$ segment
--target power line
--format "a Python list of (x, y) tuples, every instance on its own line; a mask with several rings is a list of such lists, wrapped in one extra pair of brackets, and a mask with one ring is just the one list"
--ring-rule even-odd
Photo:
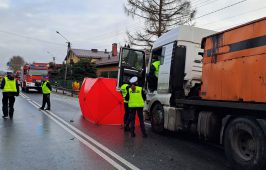
[[(98, 40), (95, 41), (101, 41), (111, 37), (118, 37), (120, 40), (120, 35), (123, 35), (125, 32), (125, 30), (119, 30), (121, 31), (113, 30), (115, 31), (110, 31), (104, 32), (102, 33), (89, 38), (89, 39), (82, 41), (71, 41), (74, 42), (79, 42), (90, 41), (97, 38)], [(128, 27), (127, 26), (127, 30), (135, 31), (143, 28), (142, 26), (138, 24), (137, 26), (135, 23), (133, 24)], [(195, 3), (197, 2), (197, 5), (202, 4), (202, 6), (204, 6), (204, 3), (212, 0), (197, 0), (192, 3)], [(210, 3), (205, 4), (206, 5), (214, 2), (210, 2)], [(202, 1), (204, 2), (199, 2)], [(101, 40), (98, 39), (100, 38)], [(216, 1), (218, 0), (214, 0)]]
[(243, 0), (238, 2), (237, 2), (224, 7), (219, 9), (205, 14), (195, 18), (192, 20), (197, 20), (198, 19), (212, 14), (223, 10), (236, 5), (244, 2), (248, 0)]
[[(117, 37), (119, 40), (121, 37), (121, 35), (125, 34), (125, 30), (116, 31), (115, 29), (115, 31), (107, 32), (95, 36), (90, 38), (90, 40), (85, 40), (88, 41), (89, 41), (95, 38), (102, 38), (101, 39), (100, 41), (102, 41), (108, 38), (115, 37)], [(24, 38), (31, 39), (33, 40), (56, 45), (65, 46), (65, 45), (40, 39), (19, 34), (6, 31), (1, 31), (0, 29), (0, 32), (16, 36)], [(195, 18), (194, 20), (201, 18), (214, 13), (221, 11), (225, 9), (233, 6), (248, 0), (243, 0), (238, 2), (227, 6), (222, 8), (208, 13)], [(142, 27), (143, 26), (134, 24), (128, 27), (130, 28), (127, 28), (132, 30), (130, 31), (138, 30), (142, 28)], [(197, 4), (197, 5), (202, 4), (202, 7), (205, 2), (207, 6), (207, 4), (206, 2), (208, 2), (211, 0), (207, 0), (200, 2), (202, 0), (197, 0), (193, 2)], [(103, 38), (100, 37), (105, 37)], [(74, 42), (76, 41), (71, 41)], [(211, 1), (210, 3), (212, 3)], [(83, 40), (82, 42), (84, 42)], [(108, 35), (109, 34), (111, 35)], [(114, 34), (116, 35), (113, 35)]]
[[(194, 20), (204, 17), (209, 15), (223, 10), (236, 5), (246, 1), (248, 0), (243, 0), (238, 2), (237, 2), (229, 5), (222, 8), (208, 13), (195, 18)], [(199, 1), (201, 0), (196, 1), (198, 0), (194, 1), (194, 3), (197, 2), (199, 3), (196, 5), (202, 4), (201, 6), (207, 5), (211, 3), (216, 2), (214, 1), (210, 2), (208, 1), (212, 1), (210, 0), (206, 0), (202, 2)], [(115, 37), (121, 34), (124, 33), (124, 31), (121, 33), (121, 31), (118, 31), (118, 34), (117, 31), (113, 31), (118, 35), (111, 35), (111, 37)], [(138, 28), (138, 26), (134, 26), (136, 27), (130, 27), (135, 29), (132, 30), (137, 30)], [(106, 37), (102, 38), (103, 39), (110, 38), (110, 36), (104, 36)], [(105, 35), (100, 35), (98, 36), (92, 38), (94, 38), (103, 36)], [(203, 4), (205, 3), (205, 2), (209, 2), (210, 3)], [(114, 32), (109, 32), (112, 33)]]
[(218, 23), (222, 21), (224, 21), (228, 19), (230, 19), (244, 15), (251, 13), (260, 11), (261, 10), (266, 8), (266, 6), (265, 6), (261, 8), (259, 8), (245, 12), (241, 13), (237, 15), (231, 16), (224, 18), (219, 19), (218, 21), (214, 21), (203, 24), (199, 24), (198, 26), (201, 26), (212, 25), (216, 23)]
[(45, 43), (61, 46), (66, 46), (62, 44), (49, 41), (40, 39), (38, 38), (28, 36), (15, 33), (7, 31), (1, 30), (0, 31), (2, 33), (3, 33), (19, 37), (33, 40), (38, 41), (44, 43)]
[(208, 3), (204, 4), (203, 4), (197, 7), (198, 8), (200, 8), (207, 5), (211, 4), (215, 2), (217, 2), (217, 0), (215, 0)]
[[(202, 6), (204, 6), (214, 2), (218, 0), (214, 0), (213, 2), (207, 3), (206, 2), (208, 2), (208, 1), (212, 1), (212, 0), (205, 0), (206, 1), (200, 2), (200, 3), (195, 3), (195, 4), (192, 4), (192, 7), (195, 7), (198, 6), (199, 7), (199, 5), (201, 5), (202, 4)], [(205, 2), (206, 4), (204, 4)], [(201, 6), (200, 7), (201, 7)]]
[(239, 23), (235, 23), (227, 26), (220, 27), (214, 30), (219, 31), (224, 30), (230, 28), (240, 25), (247, 23), (249, 21), (247, 18), (246, 20)]

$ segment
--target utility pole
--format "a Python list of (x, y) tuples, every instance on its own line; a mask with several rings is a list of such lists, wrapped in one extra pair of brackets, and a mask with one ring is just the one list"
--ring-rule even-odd
[[(65, 37), (58, 31), (55, 32), (60, 35), (60, 36), (68, 42), (66, 42), (67, 44), (67, 56), (68, 54), (71, 49), (71, 44), (69, 40)], [(66, 57), (65, 66), (65, 73), (64, 77), (65, 85), (66, 86), (67, 72), (67, 59)]]
[(55, 59), (57, 58), (53, 56), (55, 55), (53, 54), (49, 51), (46, 52), (52, 57), (54, 65), (56, 64)]

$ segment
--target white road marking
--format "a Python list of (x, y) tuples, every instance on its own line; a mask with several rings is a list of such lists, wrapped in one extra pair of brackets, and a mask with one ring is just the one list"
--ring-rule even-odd
[[(87, 139), (88, 140), (92, 143), (97, 146), (104, 151), (118, 160), (125, 165), (131, 169), (135, 170), (139, 170), (139, 168), (138, 168), (131, 163), (126, 160), (106, 147), (95, 140), (91, 137), (84, 133), (78, 129), (71, 125), (67, 122), (53, 113), (54, 112), (48, 111), (41, 111), (47, 115), (51, 116), (51, 115), (57, 119), (64, 123), (64, 125), (70, 128), (80, 135)], [(37, 105), (37, 108), (41, 106), (40, 104), (32, 100), (28, 102), (32, 103), (33, 102), (36, 107)], [(45, 113), (47, 112), (51, 114), (49, 114)]]
[[(82, 138), (73, 131), (68, 127), (63, 124), (54, 118), (54, 117), (50, 115), (45, 111), (41, 110), (39, 110), (55, 122), (64, 129), (71, 134), (81, 142), (92, 150), (108, 162), (113, 166), (119, 170), (126, 170), (125, 168), (120, 165), (112, 159), (98, 149)], [(34, 107), (38, 108), (39, 106), (33, 101), (29, 101), (29, 103), (31, 103)]]
[(24, 94), (22, 93), (20, 93), (20, 96), (24, 98), (25, 98)]
[(25, 98), (30, 98), (28, 96), (23, 93), (19, 93)]

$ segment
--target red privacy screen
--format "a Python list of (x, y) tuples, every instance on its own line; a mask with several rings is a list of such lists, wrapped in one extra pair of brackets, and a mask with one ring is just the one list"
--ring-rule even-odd
[(96, 124), (100, 124), (119, 125), (123, 124), (124, 108), (123, 98), (121, 94), (116, 91), (116, 79), (102, 78), (96, 78), (98, 79), (90, 78), (85, 78), (83, 82), (82, 86), (80, 90), (79, 101), (82, 113), (85, 118), (90, 121)]

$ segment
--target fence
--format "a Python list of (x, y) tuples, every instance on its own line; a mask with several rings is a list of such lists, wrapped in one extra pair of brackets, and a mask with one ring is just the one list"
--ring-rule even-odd
[(61, 93), (60, 92), (63, 94), (69, 95), (73, 97), (76, 95), (78, 96), (80, 91), (80, 90), (67, 89), (67, 88), (56, 86), (52, 86), (53, 90), (53, 91)]

